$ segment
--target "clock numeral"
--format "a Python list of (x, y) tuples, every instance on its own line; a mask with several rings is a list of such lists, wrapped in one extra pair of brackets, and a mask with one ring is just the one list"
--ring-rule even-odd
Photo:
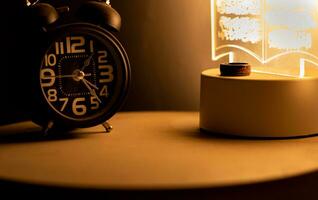
[(90, 42), (90, 52), (93, 53), (94, 53), (94, 43), (92, 39)]
[(55, 73), (52, 69), (48, 69), (49, 68), (45, 69), (42, 69), (40, 73), (41, 82), (41, 86), (44, 87), (50, 87), (54, 85), (55, 81)]
[(47, 67), (51, 66), (55, 66), (57, 62), (57, 59), (55, 54), (51, 54), (47, 55), (46, 53), (45, 58), (45, 66)]
[(107, 98), (109, 96), (108, 87), (107, 85), (104, 85), (100, 92), (100, 96), (103, 96)]
[(99, 69), (101, 72), (100, 71), (100, 76), (103, 78), (99, 79), (99, 81), (101, 84), (105, 83), (109, 83), (113, 81), (114, 79), (114, 74), (113, 76), (114, 69), (113, 71), (113, 66), (109, 65), (101, 65), (100, 64)]
[(84, 99), (86, 98), (77, 98), (75, 99), (74, 100), (72, 104), (72, 110), (74, 114), (78, 116), (82, 116), (86, 114), (87, 112), (87, 107), (84, 105), (79, 103), (87, 101)]
[(77, 36), (75, 37), (66, 37), (66, 51), (68, 54), (85, 53), (85, 48), (82, 47), (85, 45), (85, 38), (81, 36)]
[(51, 89), (49, 90), (48, 91), (48, 100), (51, 102), (56, 102), (58, 99), (57, 94), (57, 90), (55, 89)]
[[(85, 48), (83, 48), (85, 44), (85, 38), (81, 36), (76, 36), (74, 37), (66, 37), (66, 53), (70, 54), (81, 53), (85, 53)], [(65, 54), (65, 49), (64, 42), (55, 42), (55, 47), (56, 55), (61, 55)], [(92, 44), (91, 45), (92, 47)]]
[(59, 101), (62, 102), (63, 102), (63, 103), (62, 107), (60, 111), (63, 112), (65, 109), (68, 103), (69, 99), (70, 98), (60, 98)]
[(93, 110), (97, 110), (98, 109), (100, 105), (97, 98), (92, 96), (90, 100), (91, 100), (91, 105), (92, 105), (91, 109)]
[(98, 56), (99, 54), (98, 59), (98, 63), (100, 64), (104, 64), (108, 62), (107, 59), (108, 55), (107, 51), (98, 51)]
[(55, 42), (56, 55), (61, 55), (59, 54), (63, 55), (65, 53), (64, 50), (64, 43), (62, 42)]

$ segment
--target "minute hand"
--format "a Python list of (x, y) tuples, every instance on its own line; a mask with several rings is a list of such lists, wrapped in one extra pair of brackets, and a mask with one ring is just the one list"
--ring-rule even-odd
[(99, 103), (103, 103), (102, 102), (96, 93), (95, 90), (92, 89), (89, 85), (87, 80), (83, 79), (82, 80), (84, 84), (90, 92), (90, 94), (96, 98), (99, 102)]
[(83, 79), (88, 85), (97, 90), (99, 90), (99, 88), (95, 85), (86, 79), (84, 77)]

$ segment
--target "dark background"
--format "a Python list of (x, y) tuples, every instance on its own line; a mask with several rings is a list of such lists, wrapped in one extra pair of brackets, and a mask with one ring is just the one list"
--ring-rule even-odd
[[(212, 66), (210, 44), (210, 15), (209, 0), (171, 0), (167, 1), (155, 0), (112, 0), (112, 5), (122, 16), (123, 26), (119, 37), (127, 51), (131, 61), (132, 75), (132, 86), (126, 103), (123, 110), (199, 110), (199, 104), (200, 72), (206, 68)], [(28, 40), (24, 33), (27, 28), (22, 28), (22, 14), (24, 0), (11, 0), (2, 5), (1, 18), (2, 22), (1, 35), (2, 50), (1, 54), (0, 111), (0, 123), (6, 123), (28, 118), (24, 110), (27, 106), (25, 102), (33, 93), (21, 95), (22, 91), (26, 90), (26, 85), (17, 80), (17, 75), (22, 73), (21, 68), (28, 69), (37, 66), (27, 66), (21, 58), (24, 53), (19, 43), (19, 39)], [(47, 1), (54, 5), (69, 4), (74, 10), (83, 0), (61, 0), (57, 1)]]
[[(112, 5), (121, 14), (123, 21), (123, 28), (119, 36), (127, 51), (131, 61), (132, 73), (132, 86), (126, 103), (123, 110), (199, 110), (200, 74), (203, 69), (217, 65), (211, 61), (210, 17), (209, 0), (112, 0)], [(36, 191), (38, 195), (45, 196), (82, 196), (92, 197), (93, 194), (111, 198), (122, 199), (132, 198), (139, 199), (174, 199), (178, 197), (185, 199), (195, 199), (199, 197), (203, 199), (233, 199), (241, 197), (241, 199), (300, 199), (304, 197), (315, 200), (317, 188), (315, 184), (318, 174), (314, 172), (303, 176), (289, 179), (252, 185), (235, 186), (227, 188), (183, 190), (179, 191), (115, 191), (65, 190), (61, 188), (51, 188), (0, 181), (0, 187), (11, 196), (15, 194), (24, 195)], [(1, 38), (0, 63), (0, 124), (9, 123), (28, 118), (26, 111), (28, 106), (26, 102), (32, 94), (24, 94), (28, 89), (17, 77), (23, 76), (23, 68), (29, 69), (37, 66), (27, 66), (21, 58), (25, 53), (20, 46), (19, 40), (27, 40), (22, 20), (23, 0), (9, 0), (1, 3), (0, 9), (1, 29), (0, 34)], [(74, 6), (78, 5), (84, 0), (51, 0), (56, 4), (64, 3)]]

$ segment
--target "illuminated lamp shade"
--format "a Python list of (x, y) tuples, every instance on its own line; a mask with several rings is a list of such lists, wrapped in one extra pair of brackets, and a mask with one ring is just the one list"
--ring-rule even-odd
[(220, 76), (220, 69), (214, 67), (203, 72), (201, 76), (201, 92), (200, 125), (201, 129), (211, 132), (252, 137), (291, 137), (318, 134), (318, 5), (318, 0), (210, 0), (211, 6), (212, 61), (220, 60), (225, 63), (248, 63), (253, 67), (250, 76)]

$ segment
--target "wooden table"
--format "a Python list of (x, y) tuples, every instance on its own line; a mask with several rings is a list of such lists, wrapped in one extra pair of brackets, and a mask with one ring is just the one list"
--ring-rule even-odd
[[(178, 190), (183, 191), (200, 189), (216, 191), (228, 188), (247, 187), (245, 189), (266, 184), (272, 183), (277, 185), (271, 189), (285, 187), (290, 183), (300, 191), (309, 190), (308, 181), (317, 182), (318, 188), (318, 177), (316, 173), (318, 169), (318, 138), (314, 137), (283, 140), (260, 140), (225, 137), (201, 132), (198, 128), (199, 115), (195, 112), (127, 112), (118, 114), (111, 120), (114, 130), (109, 134), (104, 133), (102, 126), (86, 129), (77, 130), (69, 134), (46, 138), (41, 136), (39, 128), (30, 122), (26, 122), (0, 127), (0, 179), (4, 181), (40, 186), (51, 187), (95, 190), (102, 191), (125, 191)], [(312, 185), (313, 193), (316, 187)]]

